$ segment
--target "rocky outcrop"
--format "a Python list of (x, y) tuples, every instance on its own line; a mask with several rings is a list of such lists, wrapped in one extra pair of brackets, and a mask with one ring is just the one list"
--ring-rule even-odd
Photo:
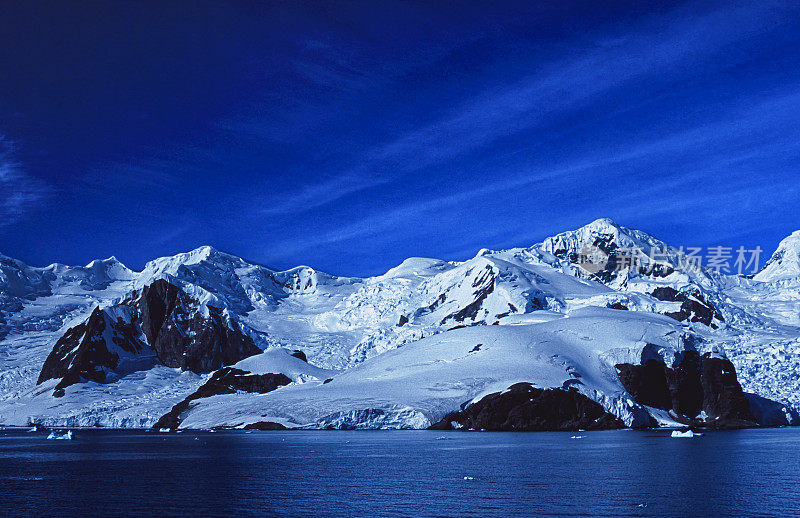
[(769, 427), (786, 426), (792, 426), (797, 425), (800, 420), (800, 416), (797, 411), (785, 404), (775, 401), (750, 393), (744, 393), (750, 404), (750, 409), (757, 422), (761, 425)]
[(212, 306), (205, 306), (207, 314), (200, 310), (199, 304), (176, 286), (164, 280), (158, 280), (143, 289), (138, 306), (140, 311), (142, 329), (148, 341), (164, 365), (198, 373), (209, 372), (234, 363), (261, 352), (250, 337), (243, 333), (236, 321), (228, 318), (223, 310)]
[(438, 430), (451, 430), (456, 429), (498, 431), (567, 431), (613, 429), (624, 428), (624, 423), (616, 417), (606, 412), (601, 405), (575, 390), (549, 389), (534, 388), (530, 383), (519, 383), (502, 392), (490, 394), (478, 401), (467, 405), (460, 411), (449, 414), (430, 428)]
[(286, 430), (287, 428), (283, 425), (279, 423), (268, 421), (258, 421), (260, 422), (251, 423), (244, 426), (244, 430), (276, 431), (277, 430)]
[(308, 363), (308, 361), (306, 355), (303, 351), (299, 350), (294, 350), (291, 354), (291, 356), (299, 359), (303, 361), (304, 362)]
[(120, 365), (121, 357), (139, 358), (138, 365), (144, 367), (149, 367), (153, 364), (147, 360), (153, 357), (151, 349), (141, 338), (141, 334), (132, 320), (130, 312), (125, 307), (120, 311), (108, 312), (97, 306), (86, 321), (68, 330), (56, 343), (53, 349), (46, 359), (36, 384), (49, 380), (61, 378), (54, 390), (55, 397), (63, 395), (65, 387), (83, 381), (105, 382), (109, 373), (116, 372)]
[(97, 306), (84, 322), (68, 330), (57, 342), (45, 362), (37, 382), (61, 378), (55, 389), (54, 396), (63, 395), (64, 387), (83, 381), (107, 382), (110, 374), (121, 376), (131, 371), (152, 367), (157, 361), (167, 366), (200, 373), (210, 372), (261, 352), (254, 342), (224, 310), (208, 305), (202, 305), (176, 286), (164, 280), (157, 280), (118, 304), (101, 309)]
[(255, 374), (231, 367), (226, 367), (214, 373), (211, 378), (196, 391), (177, 404), (166, 414), (159, 419), (153, 428), (178, 428), (182, 419), (182, 414), (190, 409), (192, 402), (198, 399), (225, 394), (231, 394), (241, 391), (253, 393), (266, 393), (293, 382), (290, 378), (281, 373)]
[(680, 321), (699, 322), (716, 329), (719, 323), (724, 321), (723, 316), (707, 301), (699, 290), (688, 294), (679, 291), (669, 286), (659, 287), (652, 291), (651, 295), (660, 300), (672, 302), (682, 302), (678, 311), (664, 313), (665, 315)]
[(637, 403), (651, 407), (668, 411), (678, 421), (691, 425), (718, 428), (730, 428), (754, 426), (759, 423), (751, 411), (749, 402), (737, 380), (734, 366), (728, 359), (714, 357), (709, 353), (702, 355), (695, 351), (686, 350), (681, 358), (676, 358), (672, 369), (659, 359), (649, 358), (642, 365), (620, 364), (616, 366), (620, 381)]

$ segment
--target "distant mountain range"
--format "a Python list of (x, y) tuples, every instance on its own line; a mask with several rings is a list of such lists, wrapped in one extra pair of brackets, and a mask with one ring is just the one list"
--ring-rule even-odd
[(741, 427), (797, 424), (800, 401), (800, 230), (787, 237), (756, 276), (725, 275), (697, 265), (684, 252), (646, 234), (601, 218), (579, 229), (554, 236), (528, 248), (481, 252), (464, 263), (413, 257), (382, 275), (368, 278), (336, 277), (306, 266), (277, 271), (207, 247), (152, 261), (139, 273), (110, 258), (79, 267), (55, 264), (39, 269), (0, 254), (0, 425), (16, 425), (190, 428), (412, 428), (518, 430), (565, 430), (660, 426)]

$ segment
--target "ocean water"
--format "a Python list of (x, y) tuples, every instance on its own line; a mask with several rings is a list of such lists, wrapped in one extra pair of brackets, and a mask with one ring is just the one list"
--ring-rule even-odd
[(554, 516), (800, 516), (800, 428), (710, 432), (696, 438), (670, 438), (668, 432), (621, 431), (570, 433), (474, 433), (414, 431), (336, 432), (247, 432), (237, 431), (165, 433), (135, 431), (76, 431), (72, 441), (46, 440), (46, 432), (0, 430), (0, 498), (4, 515), (111, 516), (125, 514), (223, 516), (471, 516), (475, 517)]

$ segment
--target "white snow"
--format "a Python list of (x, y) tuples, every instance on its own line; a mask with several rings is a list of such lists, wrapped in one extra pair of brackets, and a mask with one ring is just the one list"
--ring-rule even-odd
[(60, 435), (54, 431), (50, 433), (47, 437), (47, 439), (52, 440), (70, 440), (73, 438), (73, 434), (72, 430), (68, 430), (68, 431)]
[(754, 276), (754, 279), (761, 282), (772, 282), (786, 280), (796, 280), (800, 279), (800, 231), (796, 231), (780, 242), (777, 249), (760, 272)]

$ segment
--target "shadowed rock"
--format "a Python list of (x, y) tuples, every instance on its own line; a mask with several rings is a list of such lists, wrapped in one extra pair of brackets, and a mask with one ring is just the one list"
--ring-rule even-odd
[[(617, 368), (620, 381), (637, 403), (669, 411), (689, 424), (719, 428), (733, 428), (755, 426), (758, 422), (751, 411), (749, 402), (737, 380), (734, 366), (728, 359), (712, 357), (708, 352), (701, 357), (696, 351), (685, 351), (682, 357), (676, 360), (674, 368), (667, 367), (663, 361), (650, 358), (641, 365), (617, 364)], [(703, 411), (706, 419), (700, 418)]]
[(474, 403), (468, 405), (460, 411), (449, 414), (429, 428), (439, 430), (466, 429), (494, 431), (564, 431), (612, 429), (624, 428), (624, 422), (605, 411), (601, 405), (574, 390), (548, 389), (535, 388), (530, 383), (517, 383), (505, 391), (491, 394)]
[[(213, 306), (202, 306), (178, 287), (164, 280), (157, 280), (123, 302), (104, 309), (95, 308), (84, 322), (68, 330), (57, 342), (45, 362), (37, 382), (61, 378), (54, 395), (63, 395), (63, 387), (83, 381), (107, 382), (109, 374), (120, 376), (133, 371), (151, 367), (157, 361), (167, 366), (200, 373), (213, 371), (261, 352), (254, 342), (226, 312)], [(125, 356), (125, 366), (121, 369), (120, 358)]]
[[(134, 357), (141, 355), (140, 367), (151, 367), (152, 350), (141, 340), (140, 335), (134, 324), (117, 314), (117, 319), (96, 306), (86, 321), (68, 330), (57, 342), (45, 361), (37, 381), (37, 385), (49, 379), (61, 379), (55, 388), (54, 395), (58, 397), (64, 394), (63, 389), (69, 385), (83, 381), (105, 382), (109, 373), (115, 371), (119, 367), (121, 354)], [(124, 315), (130, 316), (130, 312), (120, 311)], [(106, 343), (109, 338), (111, 343)]]
[(143, 332), (162, 363), (167, 366), (180, 368), (198, 373), (209, 372), (234, 363), (261, 352), (250, 337), (243, 333), (235, 321), (226, 317), (221, 309), (207, 305), (208, 315), (202, 315), (198, 303), (174, 285), (161, 278), (143, 289), (139, 304)]
[(306, 356), (304, 352), (300, 350), (294, 350), (290, 355), (301, 360), (307, 363), (308, 361)]
[(278, 423), (267, 421), (262, 421), (248, 424), (243, 428), (246, 430), (274, 431), (275, 430), (286, 430), (286, 427)]
[(664, 314), (679, 321), (683, 321), (700, 322), (713, 328), (717, 328), (717, 322), (723, 322), (724, 318), (704, 297), (699, 291), (692, 293), (686, 294), (668, 286), (657, 288), (650, 294), (659, 300), (673, 302), (681, 302), (680, 310), (673, 312), (665, 312)]

